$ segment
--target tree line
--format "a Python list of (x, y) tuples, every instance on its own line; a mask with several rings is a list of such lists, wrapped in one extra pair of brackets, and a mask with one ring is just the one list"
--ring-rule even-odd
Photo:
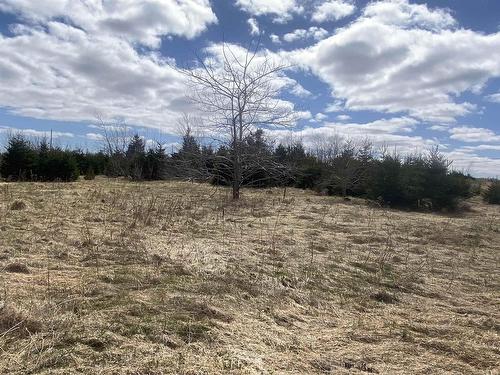
[[(276, 187), (293, 187), (313, 190), (324, 195), (350, 196), (367, 198), (386, 206), (428, 210), (455, 209), (461, 200), (478, 193), (477, 184), (471, 176), (450, 169), (451, 163), (435, 148), (420, 154), (402, 155), (388, 149), (376, 150), (368, 140), (358, 143), (338, 137), (332, 137), (307, 149), (300, 140), (276, 144), (266, 139), (264, 132), (259, 129), (248, 133), (243, 140), (239, 149), (240, 185), (259, 188)], [(86, 179), (93, 179), (97, 174), (112, 177), (123, 177), (136, 181), (178, 179), (205, 182), (222, 186), (233, 186), (234, 151), (222, 144), (217, 147), (202, 144), (187, 127), (179, 150), (169, 155), (161, 143), (148, 147), (143, 139), (137, 134), (119, 142), (125, 145), (121, 150), (114, 147), (95, 152), (50, 147), (46, 139), (34, 142), (20, 134), (10, 136), (5, 151), (1, 156), (0, 173), (4, 179), (15, 181), (75, 181), (81, 174)], [(490, 203), (499, 203), (500, 190), (498, 181), (492, 181), (484, 194), (484, 199)]]

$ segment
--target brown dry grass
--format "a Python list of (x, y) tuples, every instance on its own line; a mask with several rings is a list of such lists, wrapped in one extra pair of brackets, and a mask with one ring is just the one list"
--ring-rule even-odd
[[(498, 373), (500, 353), (499, 286), (500, 214), (497, 207), (484, 205), (478, 200), (471, 202), (473, 210), (460, 216), (412, 213), (371, 208), (361, 200), (345, 201), (296, 190), (290, 190), (284, 201), (280, 190), (246, 190), (240, 203), (231, 203), (227, 190), (193, 183), (136, 183), (99, 179), (68, 184), (1, 184), (0, 225), (0, 350), (0, 372), (12, 374), (73, 374), (306, 374), (379, 373), (383, 374)], [(10, 264), (26, 264), (30, 273), (14, 273), (4, 270)], [(12, 202), (24, 202), (24, 210), (11, 210)]]

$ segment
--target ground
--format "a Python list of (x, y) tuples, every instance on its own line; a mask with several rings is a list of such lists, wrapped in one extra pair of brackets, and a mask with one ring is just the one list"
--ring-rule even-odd
[(172, 182), (138, 183), (100, 178), (68, 184), (0, 183), (0, 349), (0, 374), (337, 374), (350, 373), (411, 374), (498, 374), (500, 354), (500, 208), (483, 204), (477, 197), (469, 203), (471, 210), (458, 215), (407, 212), (385, 209), (361, 200), (345, 200), (292, 189), (244, 190), (241, 202), (231, 202), (229, 190), (202, 184)]

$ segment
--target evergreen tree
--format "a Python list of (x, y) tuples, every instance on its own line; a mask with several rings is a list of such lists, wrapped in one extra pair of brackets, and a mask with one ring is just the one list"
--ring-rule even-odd
[(495, 204), (499, 205), (500, 203), (500, 180), (493, 180), (489, 185), (485, 192), (484, 191), (483, 197), (484, 201), (490, 204)]
[(37, 154), (32, 144), (21, 134), (16, 134), (9, 138), (6, 151), (3, 156), (0, 171), (2, 176), (8, 179), (15, 180), (24, 180), (32, 178), (37, 164)]
[(160, 180), (165, 178), (166, 169), (167, 157), (164, 147), (158, 142), (155, 148), (151, 148), (147, 151), (145, 159), (144, 174), (144, 178), (151, 180)]
[(145, 151), (145, 143), (143, 139), (137, 134), (135, 134), (130, 141), (125, 154), (126, 159), (128, 167), (128, 176), (134, 180), (139, 180), (143, 179), (143, 172), (146, 154)]

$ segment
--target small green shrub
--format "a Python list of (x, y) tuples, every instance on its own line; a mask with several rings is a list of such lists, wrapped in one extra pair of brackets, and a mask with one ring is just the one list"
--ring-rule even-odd
[(93, 180), (95, 179), (95, 175), (94, 171), (92, 167), (89, 167), (86, 172), (84, 176), (84, 179), (87, 180)]
[(483, 195), (483, 197), (484, 201), (490, 204), (500, 204), (500, 180), (493, 180), (486, 190)]

